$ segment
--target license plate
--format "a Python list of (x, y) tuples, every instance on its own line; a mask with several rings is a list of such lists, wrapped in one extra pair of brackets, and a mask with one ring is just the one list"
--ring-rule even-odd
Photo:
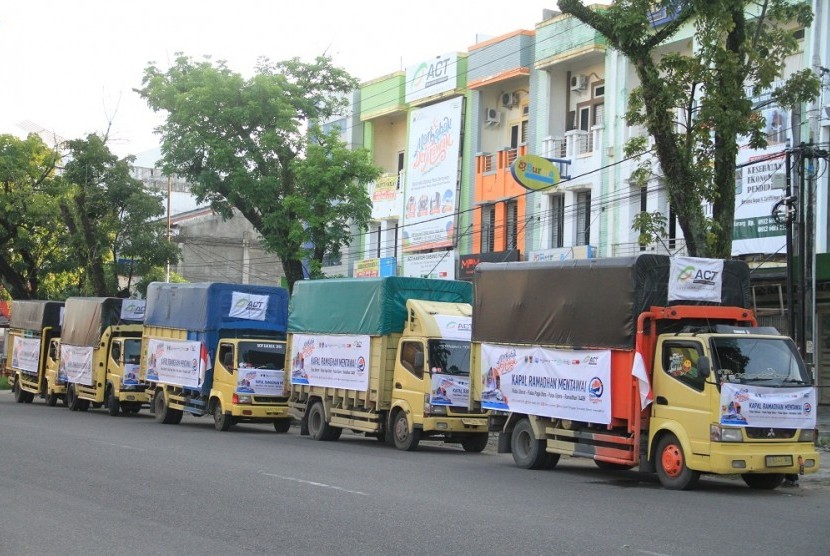
[(793, 461), (792, 456), (788, 455), (783, 456), (766, 456), (765, 460), (767, 467), (784, 467), (793, 465)]

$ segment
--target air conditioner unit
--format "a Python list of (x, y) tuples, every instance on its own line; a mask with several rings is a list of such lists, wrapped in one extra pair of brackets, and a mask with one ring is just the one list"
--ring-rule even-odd
[(582, 91), (586, 89), (588, 85), (588, 76), (579, 74), (575, 75), (572, 75), (570, 79), (570, 89), (573, 91)]
[(507, 108), (511, 108), (519, 103), (519, 98), (518, 94), (514, 92), (515, 93), (505, 93), (501, 95), (501, 100), (502, 106)]
[(500, 123), (500, 113), (497, 109), (493, 108), (487, 108), (485, 116), (485, 123), (488, 125), (496, 125)]

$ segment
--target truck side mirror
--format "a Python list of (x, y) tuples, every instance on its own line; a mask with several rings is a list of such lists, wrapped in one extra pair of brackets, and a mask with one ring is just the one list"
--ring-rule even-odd
[(697, 362), (698, 377), (705, 379), (709, 377), (711, 372), (711, 366), (709, 358), (705, 356), (700, 356)]
[(422, 352), (418, 352), (415, 354), (414, 361), (414, 366), (416, 370), (422, 370), (424, 365), (424, 353)]

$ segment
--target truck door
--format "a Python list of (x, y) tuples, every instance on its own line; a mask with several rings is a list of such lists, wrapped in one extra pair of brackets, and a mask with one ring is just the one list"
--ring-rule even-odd
[(236, 382), (235, 372), (237, 367), (235, 345), (228, 342), (221, 342), (218, 351), (217, 363), (215, 367), (213, 381), (213, 388), (221, 391), (227, 403), (229, 403), (235, 390)]
[(697, 361), (704, 353), (702, 344), (696, 340), (662, 339), (658, 342), (653, 375), (654, 400), (652, 418), (652, 425), (656, 428), (667, 422), (678, 422), (687, 433), (692, 450), (694, 454), (708, 455), (710, 451), (709, 429), (712, 418), (711, 385), (707, 385), (705, 379), (697, 374)]
[(393, 397), (407, 402), (412, 413), (412, 419), (414, 423), (420, 423), (423, 418), (424, 395), (429, 391), (427, 386), (428, 375), (425, 380), (425, 344), (420, 340), (404, 339), (400, 341), (398, 352), (398, 361), (395, 367)]

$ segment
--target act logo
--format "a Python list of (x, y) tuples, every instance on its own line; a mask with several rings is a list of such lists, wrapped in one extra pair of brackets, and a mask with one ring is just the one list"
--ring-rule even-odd
[(591, 401), (599, 401), (602, 397), (604, 393), (604, 385), (602, 381), (599, 377), (594, 377), (589, 381), (588, 390), (588, 394)]
[(688, 265), (679, 271), (677, 281), (686, 283), (690, 282), (696, 284), (711, 285), (715, 285), (715, 280), (719, 273), (718, 271), (699, 269), (692, 265)]

